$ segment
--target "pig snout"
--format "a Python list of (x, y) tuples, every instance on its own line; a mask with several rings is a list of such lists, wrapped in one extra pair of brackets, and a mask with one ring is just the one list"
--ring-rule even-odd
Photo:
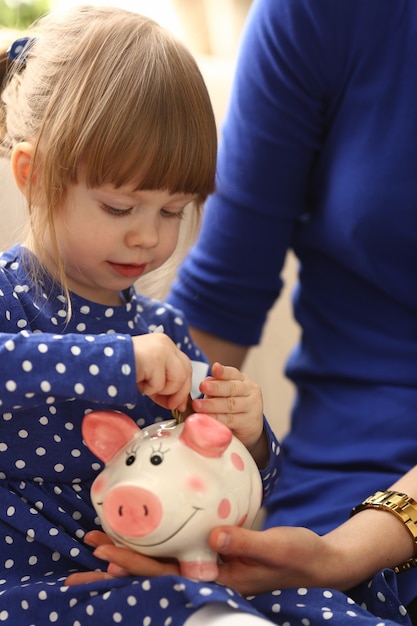
[(161, 503), (158, 497), (149, 491), (143, 488), (131, 485), (127, 485), (115, 487), (111, 490), (105, 499), (103, 506), (104, 517), (107, 523), (115, 532), (133, 537), (143, 537), (153, 532), (158, 526), (161, 520), (163, 511)]

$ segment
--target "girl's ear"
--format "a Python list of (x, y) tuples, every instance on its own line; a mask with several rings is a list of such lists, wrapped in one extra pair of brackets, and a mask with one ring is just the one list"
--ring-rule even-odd
[(26, 196), (29, 188), (31, 165), (33, 153), (33, 145), (27, 142), (19, 142), (14, 148), (12, 152), (11, 159), (12, 174), (17, 185), (21, 192)]

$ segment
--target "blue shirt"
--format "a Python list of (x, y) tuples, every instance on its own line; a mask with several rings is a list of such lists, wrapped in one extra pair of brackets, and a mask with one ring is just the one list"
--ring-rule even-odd
[[(201, 236), (182, 267), (168, 301), (184, 310), (190, 324), (243, 346), (258, 343), (267, 312), (280, 293), (282, 266), (288, 249), (293, 249), (299, 260), (299, 274), (294, 296), (294, 314), (301, 328), (301, 340), (288, 361), (286, 372), (297, 388), (290, 433), (284, 441), (284, 469), (277, 489), (270, 501), (266, 525), (305, 525), (322, 534), (345, 520), (353, 506), (378, 489), (385, 489), (417, 462), (417, 5), (409, 0), (255, 0), (244, 36), (228, 114), (224, 123), (218, 163), (217, 192), (207, 201)], [(415, 589), (403, 590), (405, 600), (416, 594)], [(398, 576), (402, 588), (409, 574)]]

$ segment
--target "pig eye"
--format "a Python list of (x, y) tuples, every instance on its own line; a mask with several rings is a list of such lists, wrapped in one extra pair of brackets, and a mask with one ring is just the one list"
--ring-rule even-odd
[(128, 466), (132, 465), (135, 461), (136, 459), (136, 455), (134, 454), (129, 454), (129, 455), (126, 459), (125, 464)]
[(158, 452), (155, 452), (151, 455), (150, 460), (151, 464), (156, 466), (161, 464), (163, 462), (163, 458), (164, 458), (162, 454)]

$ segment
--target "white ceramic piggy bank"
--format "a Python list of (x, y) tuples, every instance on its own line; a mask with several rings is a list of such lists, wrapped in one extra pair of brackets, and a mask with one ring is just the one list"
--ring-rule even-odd
[(121, 413), (109, 411), (96, 411), (85, 416), (82, 427), (83, 437), (88, 448), (107, 465), (92, 484), (91, 498), (104, 530), (118, 544), (144, 554), (159, 557), (175, 557), (179, 562), (181, 575), (198, 580), (214, 580), (218, 573), (217, 556), (208, 546), (208, 534), (214, 527), (224, 524), (250, 527), (261, 505), (262, 485), (258, 469), (249, 452), (224, 424), (204, 414), (192, 414), (181, 425), (172, 420), (162, 422), (140, 429), (132, 419)]

